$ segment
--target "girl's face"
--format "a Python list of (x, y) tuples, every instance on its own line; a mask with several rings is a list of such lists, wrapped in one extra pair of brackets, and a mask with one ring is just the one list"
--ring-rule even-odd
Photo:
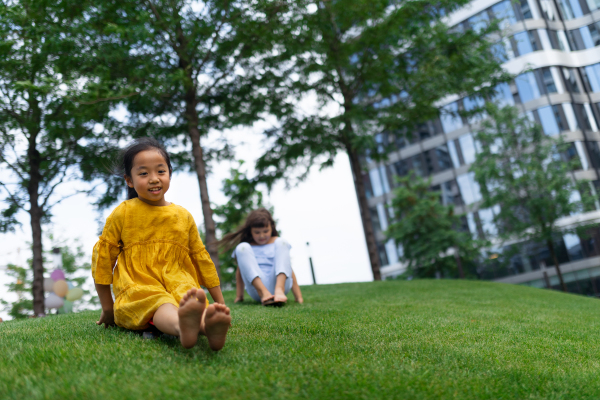
[(133, 161), (133, 166), (131, 170), (131, 177), (124, 176), (128, 186), (135, 189), (138, 194), (140, 200), (150, 205), (157, 206), (165, 206), (170, 204), (163, 198), (170, 185), (170, 173), (167, 162), (159, 151), (155, 150), (145, 150), (137, 154)]
[(271, 239), (272, 231), (272, 230), (270, 223), (268, 227), (252, 227), (251, 230), (251, 234), (254, 242), (258, 245), (263, 245), (268, 244), (269, 240)]

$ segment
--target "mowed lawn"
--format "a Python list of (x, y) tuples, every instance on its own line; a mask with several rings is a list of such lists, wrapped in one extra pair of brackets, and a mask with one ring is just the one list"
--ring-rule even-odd
[[(139, 335), (117, 328), (106, 330), (95, 325), (99, 311), (0, 324), (0, 399), (285, 399), (298, 398), (321, 399), (447, 399), (596, 399), (600, 398), (600, 300), (519, 286), (472, 281), (424, 280), (420, 281), (396, 281), (302, 287), (306, 302), (303, 306), (292, 303), (280, 309), (267, 308), (248, 302), (238, 305), (231, 304), (233, 323), (225, 349), (217, 353), (211, 351), (203, 339), (194, 349), (185, 350), (173, 339), (144, 340)], [(230, 292), (225, 295), (228, 303), (232, 303), (234, 294)]]

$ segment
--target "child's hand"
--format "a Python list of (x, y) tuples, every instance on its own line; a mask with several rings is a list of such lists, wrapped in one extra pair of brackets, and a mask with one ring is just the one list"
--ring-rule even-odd
[(114, 320), (114, 310), (110, 309), (112, 310), (102, 310), (102, 312), (99, 321), (96, 322), (97, 325), (101, 325), (104, 324), (106, 329), (108, 326), (112, 326), (115, 325)]

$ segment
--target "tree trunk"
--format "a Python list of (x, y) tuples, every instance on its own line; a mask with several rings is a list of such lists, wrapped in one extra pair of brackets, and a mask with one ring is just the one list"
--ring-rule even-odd
[(215, 265), (220, 280), (221, 278), (221, 273), (218, 255), (218, 249), (216, 245), (216, 226), (213, 217), (213, 212), (210, 203), (207, 186), (206, 177), (206, 168), (200, 141), (200, 133), (198, 129), (198, 120), (197, 111), (195, 107), (195, 89), (191, 89), (186, 95), (186, 117), (188, 124), (188, 133), (192, 143), (192, 152), (194, 159), (194, 165), (199, 184), (202, 209), (204, 218), (206, 246), (212, 260)]
[(559, 262), (555, 252), (554, 245), (551, 240), (547, 240), (547, 243), (548, 249), (552, 258), (554, 262), (556, 271), (562, 290), (562, 291), (567, 292), (567, 289), (563, 279), (561, 271)]
[(455, 257), (457, 265), (459, 276), (460, 279), (464, 279), (465, 278), (462, 264), (462, 261), (460, 257), (458, 248), (459, 247), (455, 246)]
[(346, 146), (353, 175), (360, 213), (366, 241), (371, 266), (373, 274), (373, 279), (377, 281), (381, 280), (380, 266), (376, 241), (369, 212), (368, 201), (366, 195), (365, 185), (357, 152), (352, 149), (348, 146)]
[(45, 312), (43, 282), (44, 277), (42, 235), (41, 223), (43, 211), (39, 205), (39, 186), (41, 178), (39, 171), (41, 161), (39, 152), (36, 148), (36, 139), (37, 135), (32, 135), (29, 141), (28, 158), (30, 169), (30, 180), (28, 184), (28, 190), (30, 205), (30, 217), (32, 233), (33, 255), (32, 265), (33, 271), (33, 283), (32, 287), (33, 305), (33, 311), (35, 316), (43, 316)]

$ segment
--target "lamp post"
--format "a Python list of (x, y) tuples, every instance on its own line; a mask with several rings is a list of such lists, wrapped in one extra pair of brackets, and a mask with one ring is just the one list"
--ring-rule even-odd
[(317, 284), (316, 281), (314, 270), (313, 263), (310, 250), (309, 242), (306, 242), (309, 258), (309, 262), (311, 270), (313, 280), (313, 284), (315, 285)]

